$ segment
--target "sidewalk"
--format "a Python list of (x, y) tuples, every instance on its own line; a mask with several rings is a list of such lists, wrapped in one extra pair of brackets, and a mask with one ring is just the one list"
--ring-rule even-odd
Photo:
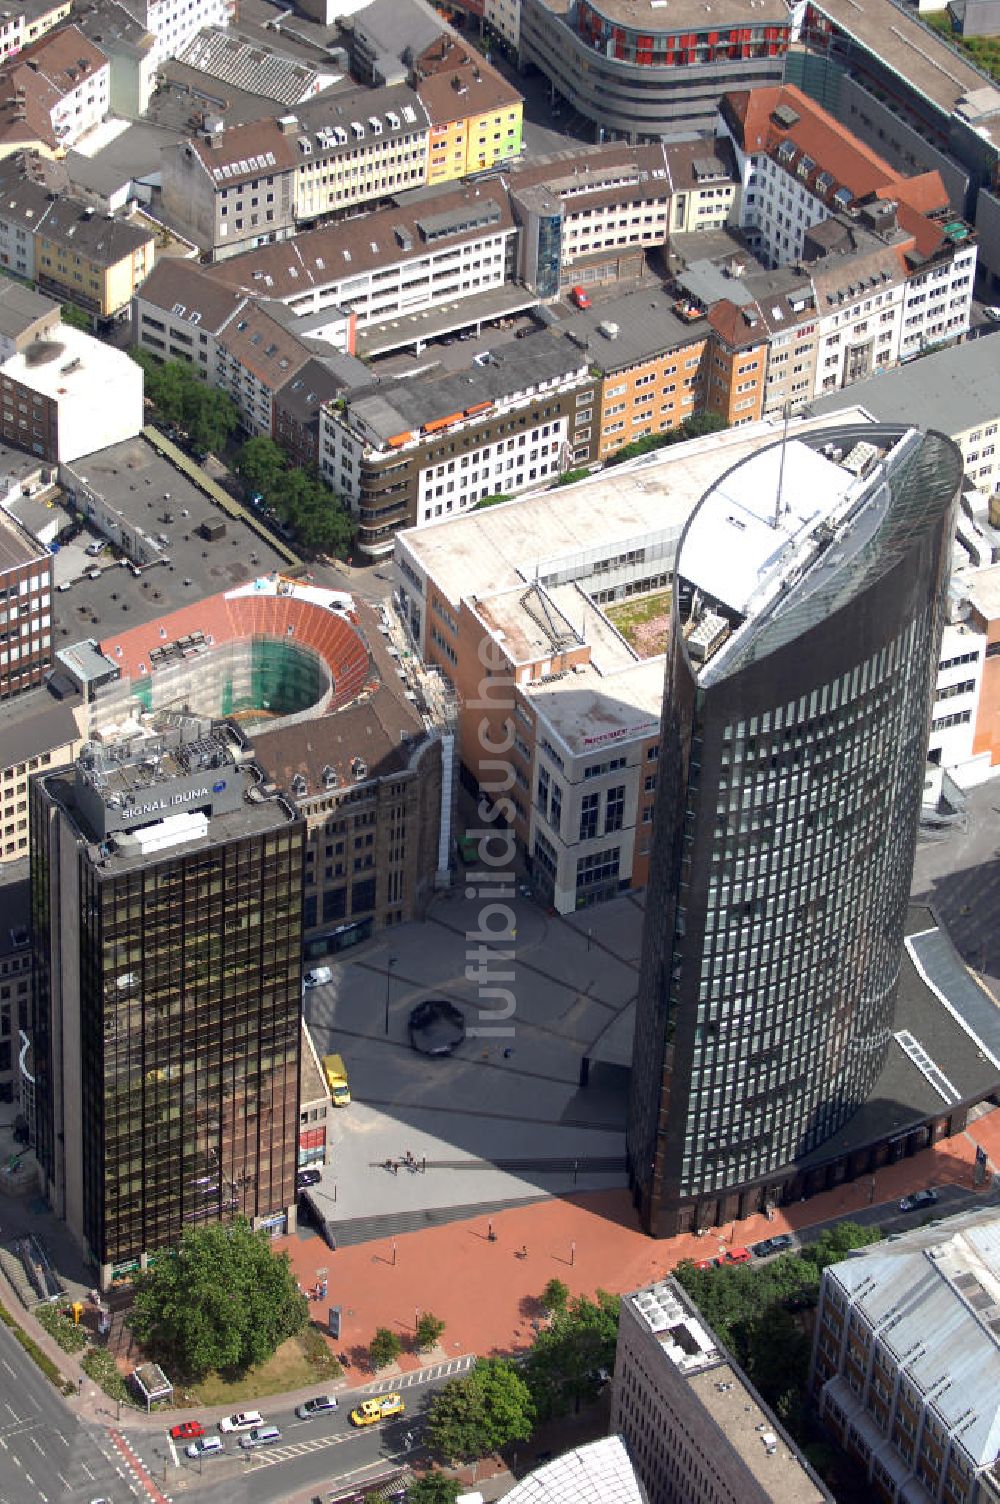
[[(421, 1312), (430, 1311), (447, 1323), (441, 1345), (445, 1358), (473, 1352), (484, 1356), (517, 1354), (530, 1347), (540, 1318), (539, 1295), (550, 1278), (559, 1277), (575, 1296), (602, 1288), (619, 1294), (661, 1277), (684, 1258), (700, 1258), (780, 1232), (795, 1232), (880, 1205), (889, 1213), (902, 1195), (925, 1186), (961, 1185), (971, 1191), (976, 1145), (984, 1146), (993, 1166), (1000, 1164), (1000, 1109), (978, 1118), (964, 1133), (860, 1180), (776, 1212), (771, 1222), (761, 1215), (705, 1233), (654, 1242), (640, 1231), (628, 1192), (583, 1193), (331, 1252), (317, 1236), (276, 1238), (274, 1248), (287, 1251), (301, 1285), (307, 1289), (315, 1282), (317, 1266), (328, 1267), (328, 1299), (312, 1308), (315, 1321), (324, 1321), (329, 1305), (342, 1308), (342, 1337), (329, 1345), (345, 1363), (345, 1378), (328, 1387), (346, 1391), (373, 1382), (366, 1351), (378, 1326), (392, 1327), (406, 1343)], [(70, 1382), (78, 1383), (82, 1373), (76, 1358), (63, 1352), (21, 1306), (1, 1276), (0, 1299)], [(178, 1418), (215, 1422), (219, 1406), (145, 1414), (124, 1409), (119, 1425), (160, 1430)], [(84, 1419), (106, 1425), (117, 1422), (117, 1405), (85, 1378), (83, 1394), (66, 1402)], [(270, 1397), (268, 1404), (288, 1407), (324, 1387), (319, 1381), (303, 1391)], [(426, 1359), (408, 1348), (398, 1362), (402, 1374), (426, 1366)]]

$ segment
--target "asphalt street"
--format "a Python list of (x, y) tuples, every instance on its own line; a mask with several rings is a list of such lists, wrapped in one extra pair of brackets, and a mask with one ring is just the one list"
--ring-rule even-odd
[(138, 1493), (121, 1460), (116, 1458), (105, 1430), (83, 1425), (71, 1414), (49, 1381), (23, 1352), (7, 1328), (0, 1325), (0, 1504), (88, 1504), (101, 1498), (109, 1504), (123, 1504)]
[[(259, 1408), (267, 1424), (275, 1424), (281, 1432), (281, 1441), (249, 1452), (240, 1447), (238, 1435), (225, 1435), (225, 1453), (197, 1461), (186, 1457), (183, 1443), (171, 1443), (167, 1433), (126, 1432), (127, 1440), (158, 1484), (172, 1500), (197, 1492), (198, 1504), (227, 1504), (231, 1501), (245, 1501), (249, 1504), (275, 1504), (308, 1488), (322, 1489), (422, 1456), (420, 1438), (429, 1397), (438, 1386), (466, 1371), (472, 1359), (457, 1358), (417, 1371), (371, 1382), (363, 1390), (338, 1393), (338, 1409), (304, 1421), (295, 1416), (294, 1407), (269, 1405), (267, 1401), (248, 1402), (246, 1408)], [(368, 1394), (398, 1392), (403, 1394), (406, 1411), (401, 1418), (360, 1430), (350, 1424), (350, 1410)]]

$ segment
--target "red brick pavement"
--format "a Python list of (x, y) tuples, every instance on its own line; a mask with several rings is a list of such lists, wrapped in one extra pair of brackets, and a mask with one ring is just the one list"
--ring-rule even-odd
[[(419, 1311), (429, 1310), (447, 1323), (441, 1346), (447, 1354), (492, 1355), (517, 1351), (531, 1345), (537, 1298), (549, 1279), (559, 1277), (574, 1294), (591, 1294), (599, 1287), (619, 1294), (661, 1276), (684, 1257), (706, 1258), (729, 1246), (747, 1244), (765, 1236), (848, 1215), (875, 1202), (886, 1203), (920, 1187), (953, 1183), (971, 1187), (976, 1143), (982, 1143), (994, 1164), (1000, 1166), (1000, 1111), (994, 1110), (962, 1133), (914, 1156), (867, 1177), (788, 1208), (779, 1209), (770, 1223), (762, 1215), (706, 1233), (653, 1242), (640, 1231), (628, 1192), (580, 1194), (331, 1252), (318, 1237), (277, 1239), (275, 1247), (287, 1249), (303, 1289), (309, 1292), (320, 1268), (327, 1268), (328, 1297), (312, 1307), (323, 1324), (329, 1304), (343, 1307), (342, 1336), (334, 1350), (348, 1356), (348, 1379), (355, 1384), (369, 1377), (364, 1353), (378, 1325), (393, 1328), (407, 1344)], [(403, 1370), (426, 1362), (408, 1348), (399, 1362)], [(487, 1237), (491, 1220), (496, 1241)]]

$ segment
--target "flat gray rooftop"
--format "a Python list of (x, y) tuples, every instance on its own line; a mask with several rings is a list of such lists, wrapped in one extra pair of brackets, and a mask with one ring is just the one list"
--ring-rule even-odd
[(952, 436), (966, 432), (981, 422), (995, 421), (1000, 408), (1000, 336), (988, 335), (925, 356), (873, 378), (852, 384), (849, 393), (833, 393), (810, 401), (808, 411), (816, 415), (831, 414), (845, 406), (862, 407), (880, 422), (908, 422), (925, 429), (933, 428)]
[[(452, 301), (420, 312), (394, 317), (358, 330), (356, 337), (356, 352), (361, 357), (381, 355), (407, 346), (425, 342), (488, 321), (511, 316), (537, 306), (540, 298), (519, 285), (508, 284), (503, 287)], [(475, 346), (467, 355), (470, 365)]]
[[(57, 562), (66, 554), (71, 588), (54, 592), (54, 649), (88, 637), (103, 638), (124, 627), (130, 627), (244, 582), (248, 578), (284, 567), (278, 552), (238, 519), (225, 516), (226, 537), (209, 544), (195, 531), (205, 519), (222, 517), (211, 499), (141, 436), (104, 449), (75, 462), (73, 470), (131, 522), (154, 536), (162, 531), (170, 540), (165, 552), (170, 562), (154, 564), (138, 579), (127, 564), (116, 562), (108, 549), (99, 559), (84, 559), (82, 548), (91, 535), (82, 538), (73, 555), (61, 549)], [(83, 567), (100, 569), (99, 578), (91, 579)], [(168, 524), (162, 518), (168, 511), (175, 520)]]

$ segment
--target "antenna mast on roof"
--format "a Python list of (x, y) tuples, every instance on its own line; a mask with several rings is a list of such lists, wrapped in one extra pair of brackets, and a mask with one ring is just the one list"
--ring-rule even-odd
[(790, 403), (786, 400), (783, 406), (783, 429), (779, 470), (773, 525), (775, 529), (778, 527), (782, 509), (781, 504), (783, 485), (783, 478), (790, 412)]

